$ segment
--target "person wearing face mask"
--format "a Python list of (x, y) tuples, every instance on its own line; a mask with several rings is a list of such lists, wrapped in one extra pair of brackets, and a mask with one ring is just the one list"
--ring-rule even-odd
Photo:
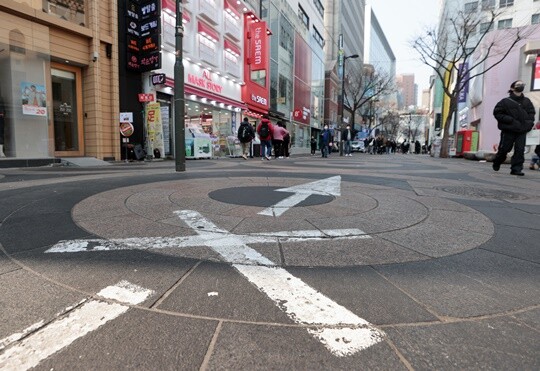
[(514, 148), (514, 154), (511, 159), (511, 175), (523, 176), (524, 153), (526, 141), (526, 133), (532, 129), (534, 125), (535, 108), (530, 100), (523, 93), (525, 85), (520, 79), (511, 84), (508, 97), (504, 98), (497, 103), (494, 109), (493, 113), (497, 121), (499, 130), (501, 130), (499, 147), (492, 164), (493, 171), (499, 171), (501, 165), (506, 159), (508, 153)]

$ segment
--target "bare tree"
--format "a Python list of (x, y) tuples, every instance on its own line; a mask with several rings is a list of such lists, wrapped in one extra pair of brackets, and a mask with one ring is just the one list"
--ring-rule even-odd
[(438, 31), (433, 28), (429, 29), (412, 41), (411, 45), (418, 53), (422, 62), (433, 69), (442, 83), (443, 91), (449, 102), (448, 113), (444, 125), (440, 157), (448, 157), (449, 128), (457, 108), (459, 95), (466, 87), (471, 79), (483, 75), (502, 62), (519, 42), (532, 32), (529, 28), (510, 28), (497, 33), (497, 38), (488, 33), (494, 28), (495, 21), (503, 14), (498, 11), (482, 9), (482, 12), (466, 12), (460, 11), (445, 20), (447, 27)]
[[(345, 86), (344, 104), (344, 108), (354, 113), (359, 112), (360, 108), (377, 100), (395, 91), (394, 77), (384, 72), (375, 70), (373, 66), (369, 65), (364, 65), (361, 71), (353, 70), (351, 74), (348, 74), (348, 82)], [(353, 122), (351, 126), (354, 127), (354, 122), (355, 114), (352, 115)]]
[(380, 121), (381, 129), (385, 132), (388, 139), (395, 139), (398, 137), (400, 128), (400, 116), (398, 112), (389, 111), (386, 115), (381, 117)]

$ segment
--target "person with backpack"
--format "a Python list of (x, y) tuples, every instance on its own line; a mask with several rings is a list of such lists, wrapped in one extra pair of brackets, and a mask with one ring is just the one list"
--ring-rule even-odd
[(256, 130), (260, 140), (261, 144), (261, 160), (265, 159), (269, 161), (271, 156), (272, 146), (273, 130), (274, 132), (273, 126), (268, 119), (262, 119), (260, 124), (258, 125)]
[(255, 137), (254, 130), (247, 117), (245, 117), (238, 130), (238, 134), (237, 135), (242, 147), (242, 157), (246, 160), (249, 153), (250, 146), (251, 142)]

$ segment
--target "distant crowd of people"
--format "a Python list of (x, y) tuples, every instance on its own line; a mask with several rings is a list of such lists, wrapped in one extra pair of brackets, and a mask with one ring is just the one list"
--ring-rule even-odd
[[(260, 123), (255, 127), (249, 122), (248, 118), (245, 118), (239, 127), (237, 135), (242, 147), (242, 157), (247, 160), (251, 150), (252, 141), (258, 136), (260, 141), (260, 155), (262, 160), (269, 160), (273, 157), (276, 159), (289, 158), (291, 146), (291, 137), (289, 132), (286, 128), (285, 123), (280, 121), (273, 125), (268, 119), (262, 119)], [(325, 124), (318, 136), (312, 135), (310, 141), (311, 155), (315, 155), (318, 149), (320, 151), (321, 157), (326, 158), (333, 152), (342, 150), (344, 156), (352, 156), (353, 148), (353, 142), (358, 141), (357, 136), (358, 132), (349, 125), (341, 131), (341, 144), (335, 137), (334, 131), (329, 128), (328, 124)], [(387, 139), (384, 135), (380, 134), (374, 137), (369, 137), (364, 139), (364, 152), (371, 154), (386, 154), (403, 153), (426, 154), (430, 152), (431, 146), (426, 143), (423, 145), (417, 140), (410, 144), (406, 139), (400, 143), (393, 139)]]
[(255, 132), (260, 140), (260, 155), (262, 160), (270, 160), (272, 156), (277, 159), (289, 158), (291, 145), (290, 134), (283, 122), (279, 121), (274, 125), (267, 119), (262, 119), (255, 129), (246, 116), (238, 129), (237, 136), (241, 144), (242, 150), (242, 157), (247, 161), (250, 151), (252, 142), (255, 138)]

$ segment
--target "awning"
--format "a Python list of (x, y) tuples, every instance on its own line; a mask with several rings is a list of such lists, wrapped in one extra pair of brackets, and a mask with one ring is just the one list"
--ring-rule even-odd
[(236, 8), (229, 0), (225, 0), (225, 10), (229, 12), (230, 14), (236, 16), (238, 20), (240, 16), (240, 13)]
[(211, 27), (205, 23), (199, 20), (198, 23), (198, 33), (199, 33), (215, 43), (217, 43), (219, 39), (219, 34)]
[(182, 14), (183, 21), (185, 21), (185, 23), (189, 23), (191, 21), (191, 17), (190, 17), (189, 13), (188, 13), (184, 11)]
[(176, 5), (175, 0), (162, 0), (162, 10), (169, 9), (167, 10), (171, 11), (174, 15), (176, 11)]
[(225, 97), (203, 90), (197, 88), (189, 85), (184, 85), (184, 95), (195, 95), (212, 100), (216, 101), (218, 103), (222, 103), (226, 105), (230, 105), (244, 110), (248, 108), (245, 103), (229, 98)]
[(226, 39), (224, 41), (224, 46), (225, 50), (226, 50), (237, 56), (240, 56), (241, 54), (241, 49), (236, 45), (230, 41)]

